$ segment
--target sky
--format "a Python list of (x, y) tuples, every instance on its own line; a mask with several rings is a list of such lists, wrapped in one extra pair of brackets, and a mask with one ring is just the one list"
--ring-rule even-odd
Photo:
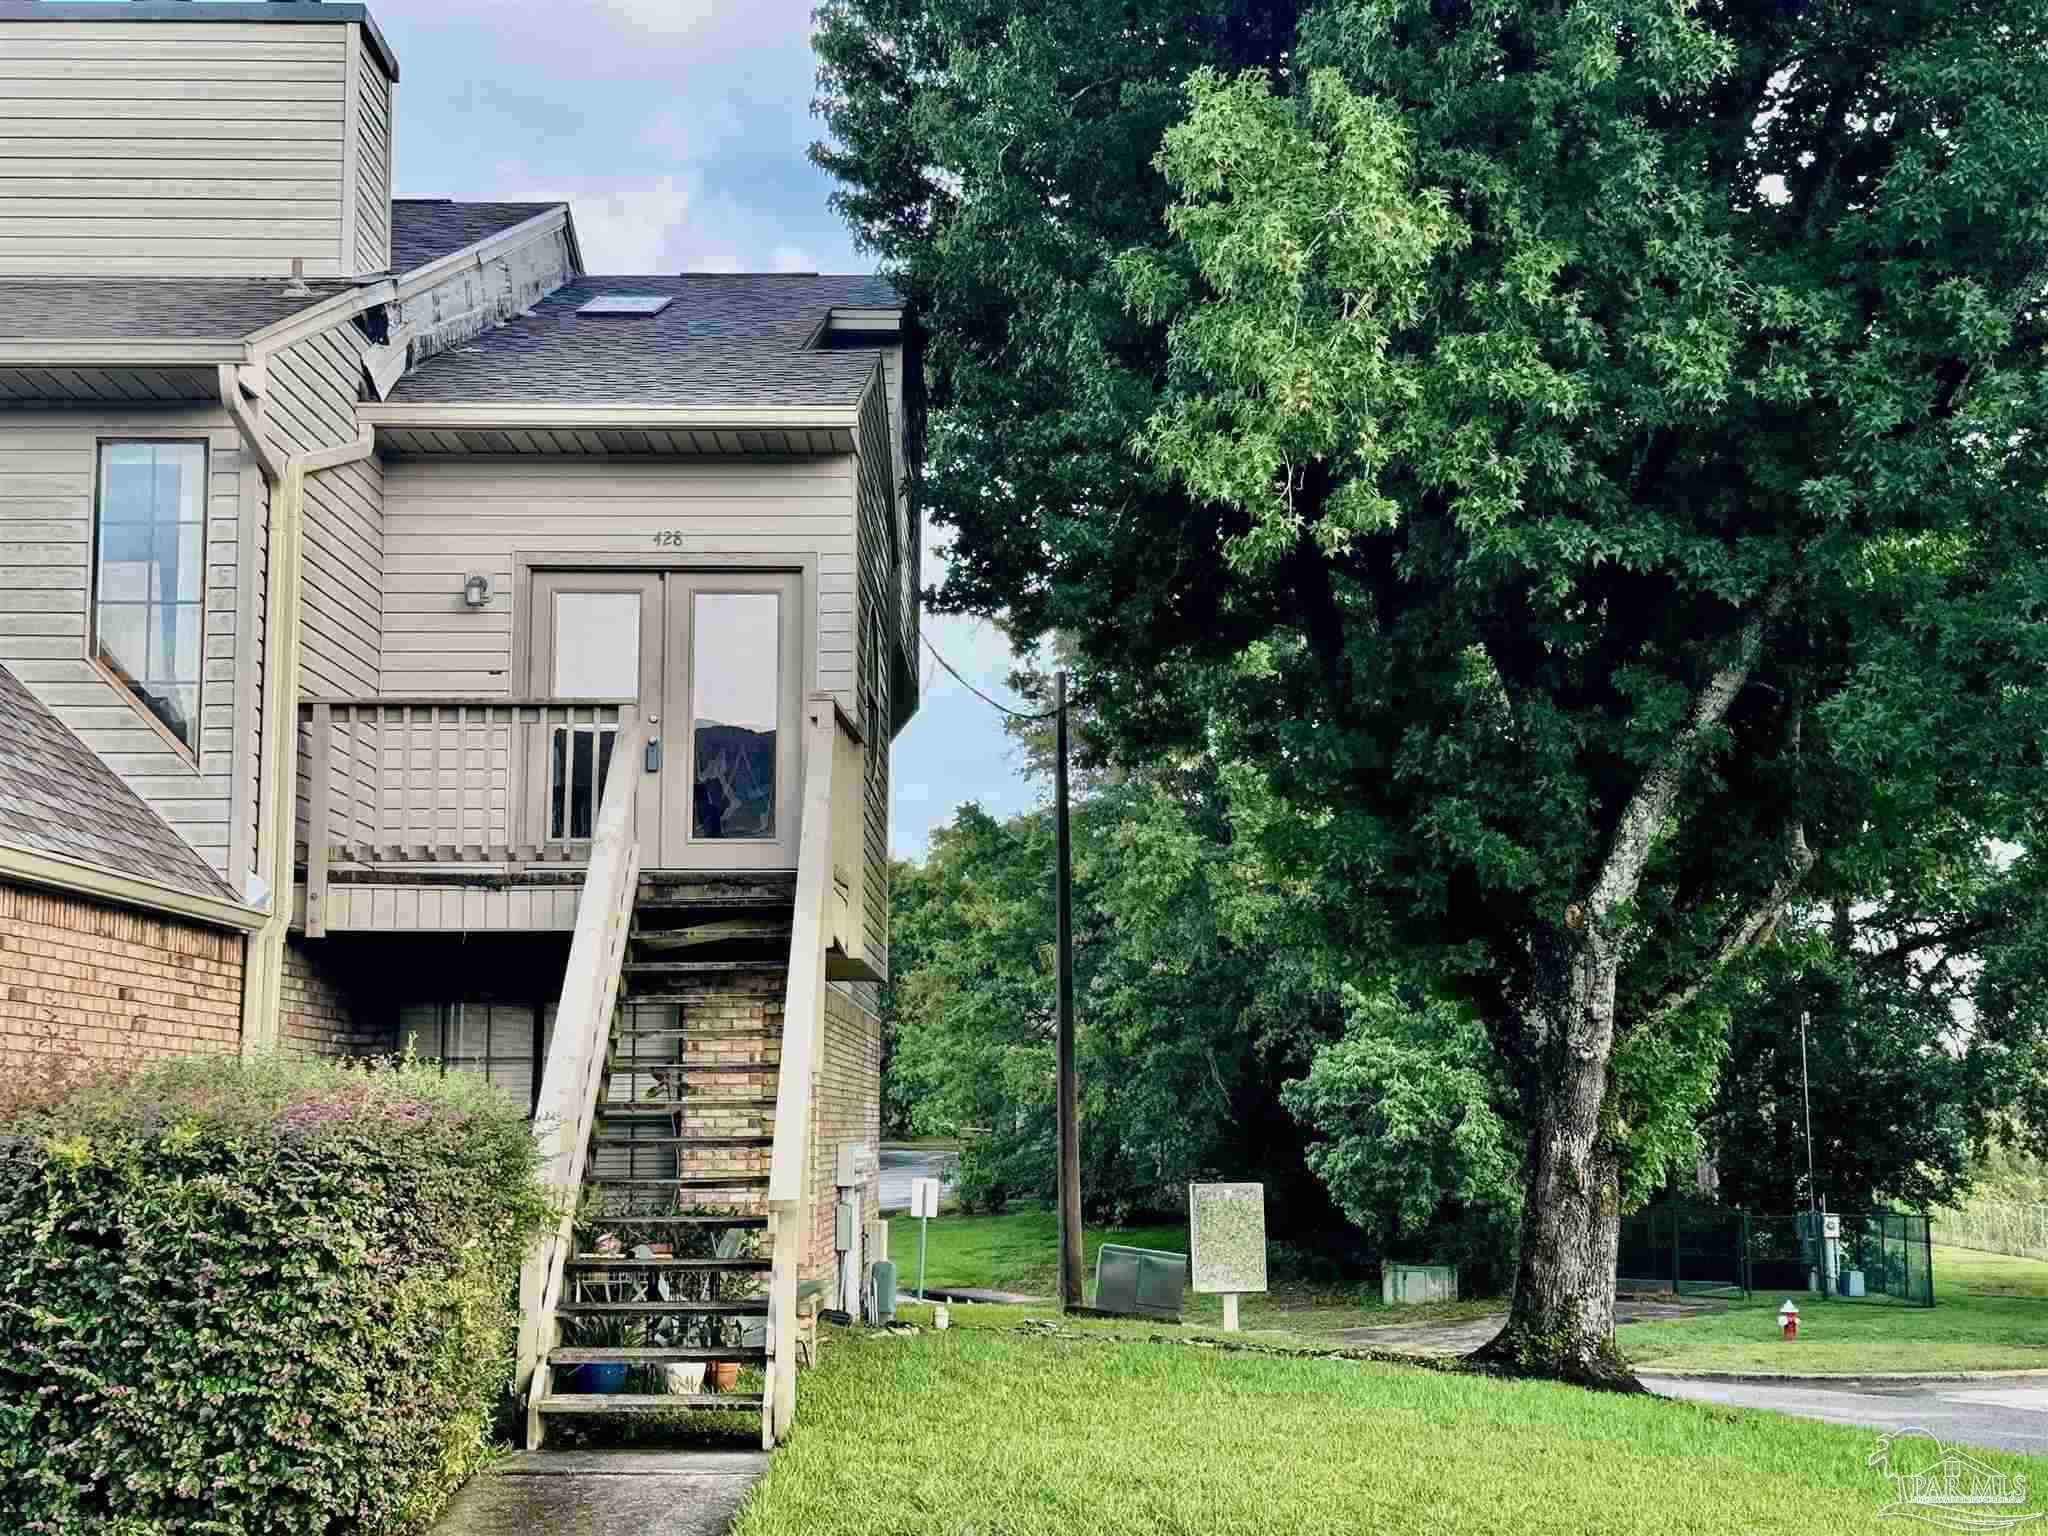
[[(569, 200), (587, 269), (598, 274), (755, 270), (869, 272), (876, 269), (826, 202), (833, 185), (804, 155), (823, 127), (810, 113), (816, 64), (809, 43), (811, 0), (561, 0), (523, 7), (483, 0), (369, 0), (371, 12), (399, 60), (395, 137), (395, 195), (483, 200)], [(921, 857), (932, 829), (970, 799), (999, 816), (1037, 804), (1041, 791), (1021, 778), (998, 716), (926, 657), (922, 706), (893, 747), (892, 845), (898, 856)], [(925, 633), (950, 661), (987, 693), (1006, 700), (1011, 651), (998, 630), (977, 620), (926, 616)], [(928, 552), (926, 580), (937, 574)]]

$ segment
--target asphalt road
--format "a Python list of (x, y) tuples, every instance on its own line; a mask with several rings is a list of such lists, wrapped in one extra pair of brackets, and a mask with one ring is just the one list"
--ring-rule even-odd
[(880, 1209), (883, 1214), (908, 1210), (911, 1202), (912, 1179), (924, 1177), (950, 1178), (958, 1161), (958, 1153), (948, 1150), (893, 1150), (885, 1148), (880, 1153)]
[(1643, 1379), (1658, 1395), (1775, 1411), (1873, 1430), (1918, 1428), (1945, 1442), (2048, 1455), (2048, 1381), (2030, 1380), (1905, 1384), (1861, 1383), (1839, 1387), (1806, 1382), (1788, 1385), (1659, 1377), (1645, 1373)]

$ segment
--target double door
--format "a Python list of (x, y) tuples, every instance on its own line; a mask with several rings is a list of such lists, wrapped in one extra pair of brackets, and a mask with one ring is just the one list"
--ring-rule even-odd
[[(795, 866), (800, 806), (797, 724), (803, 673), (800, 578), (794, 573), (537, 569), (532, 582), (530, 693), (559, 699), (636, 700), (644, 727), (647, 758), (637, 811), (643, 868), (784, 868)], [(548, 835), (572, 841), (589, 837), (612, 755), (615, 727), (592, 725), (555, 726), (549, 748)]]

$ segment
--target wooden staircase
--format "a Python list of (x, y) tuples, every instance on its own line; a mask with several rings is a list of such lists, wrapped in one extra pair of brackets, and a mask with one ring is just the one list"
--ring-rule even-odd
[[(667, 1415), (682, 1410), (766, 1414), (764, 1391), (674, 1390), (671, 1367), (710, 1378), (720, 1364), (765, 1372), (769, 1359), (765, 1192), (773, 1143), (794, 877), (660, 874), (639, 880), (626, 946), (617, 1018), (595, 1110), (574, 1234), (557, 1315), (562, 1342), (546, 1351), (543, 1366), (553, 1378), (532, 1404), (536, 1418)], [(589, 1367), (626, 1367), (628, 1391), (589, 1391)]]
[[(794, 1422), (800, 1303), (812, 1208), (814, 1082), (824, 1034), (827, 979), (879, 980), (862, 957), (863, 740), (830, 694), (813, 694), (805, 709), (799, 860), (794, 873), (642, 873), (635, 810), (644, 764), (638, 716), (624, 707), (592, 839), (536, 1117), (545, 1180), (563, 1210), (522, 1266), (515, 1393), (527, 1410), (527, 1448), (538, 1450), (554, 1417), (755, 1410), (764, 1450), (784, 1439)], [(763, 1390), (742, 1393), (662, 1390), (676, 1366), (759, 1368)], [(642, 1376), (635, 1392), (578, 1390), (570, 1373), (613, 1367)]]

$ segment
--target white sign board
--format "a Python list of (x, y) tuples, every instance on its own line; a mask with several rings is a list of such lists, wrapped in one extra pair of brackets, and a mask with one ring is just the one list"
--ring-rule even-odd
[(941, 1182), (938, 1178), (916, 1178), (912, 1180), (910, 1216), (914, 1219), (938, 1217), (939, 1213)]
[(1213, 1294), (1261, 1293), (1267, 1290), (1263, 1185), (1257, 1183), (1189, 1185), (1192, 1287), (1195, 1292)]

